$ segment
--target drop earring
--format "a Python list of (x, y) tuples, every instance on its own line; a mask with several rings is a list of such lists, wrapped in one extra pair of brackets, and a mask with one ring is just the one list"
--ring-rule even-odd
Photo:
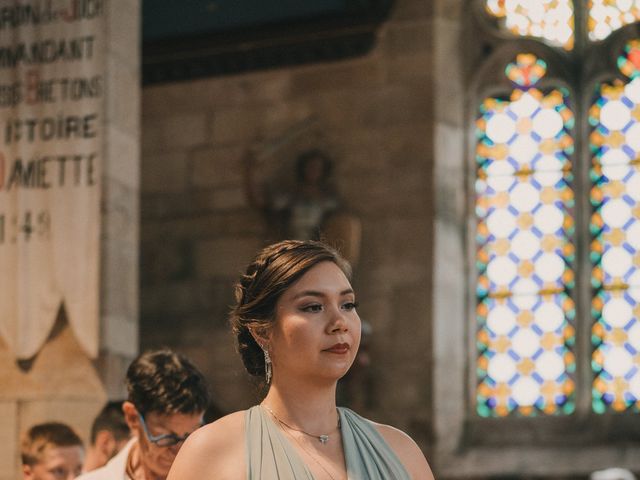
[(271, 381), (272, 375), (272, 362), (269, 353), (267, 349), (263, 349), (264, 356), (265, 370), (265, 380), (267, 385), (269, 385)]

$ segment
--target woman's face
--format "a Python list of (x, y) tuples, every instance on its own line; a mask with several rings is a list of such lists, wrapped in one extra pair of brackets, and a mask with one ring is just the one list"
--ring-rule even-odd
[(353, 362), (359, 346), (361, 329), (360, 319), (356, 311), (355, 295), (348, 280), (340, 268), (334, 262), (326, 261), (314, 266), (284, 292), (276, 304), (276, 319), (270, 334), (269, 343), (273, 367), (274, 382), (284, 378), (319, 379), (336, 381), (346, 373)]

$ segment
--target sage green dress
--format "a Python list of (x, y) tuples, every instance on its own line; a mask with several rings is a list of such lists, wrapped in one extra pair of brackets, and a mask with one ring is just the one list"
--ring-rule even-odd
[[(261, 406), (255, 406), (246, 411), (247, 480), (314, 480), (312, 474), (271, 416)], [(349, 480), (410, 480), (410, 476), (396, 455), (376, 429), (372, 423), (348, 409), (339, 407), (340, 425), (347, 470)]]

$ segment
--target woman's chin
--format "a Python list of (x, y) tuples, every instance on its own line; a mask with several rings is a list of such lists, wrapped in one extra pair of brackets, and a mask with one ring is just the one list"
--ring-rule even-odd
[(336, 366), (332, 368), (325, 371), (324, 373), (324, 377), (332, 381), (336, 382), (346, 375), (351, 367), (351, 363), (340, 367)]

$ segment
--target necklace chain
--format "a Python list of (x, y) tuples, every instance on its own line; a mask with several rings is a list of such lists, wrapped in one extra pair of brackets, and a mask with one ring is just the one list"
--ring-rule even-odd
[[(304, 446), (297, 438), (289, 433), (289, 436), (299, 445), (302, 450), (306, 452), (309, 457), (329, 476), (331, 480), (336, 480), (336, 479), (326, 467), (322, 464), (318, 458), (317, 458), (308, 450)], [(301, 433), (305, 433), (307, 432), (303, 432)]]
[[(263, 405), (278, 422), (280, 425), (285, 427), (290, 430), (296, 431), (317, 439), (323, 445), (327, 443), (330, 435), (315, 435), (289, 425), (278, 417), (272, 409), (265, 405)], [(294, 436), (289, 433), (289, 435), (312, 460), (328, 475), (331, 480), (337, 480), (326, 467)], [(341, 424), (339, 414), (338, 417), (338, 429), (340, 429)]]
[[(329, 440), (329, 435), (325, 434), (317, 435), (309, 433), (301, 429), (293, 427), (282, 420), (275, 413), (271, 408), (263, 404), (264, 408), (266, 408), (275, 419), (283, 426), (291, 430), (299, 432), (316, 439), (322, 444), (325, 445)], [(340, 429), (341, 424), (340, 420), (340, 416), (338, 414), (338, 421), (337, 428)]]

